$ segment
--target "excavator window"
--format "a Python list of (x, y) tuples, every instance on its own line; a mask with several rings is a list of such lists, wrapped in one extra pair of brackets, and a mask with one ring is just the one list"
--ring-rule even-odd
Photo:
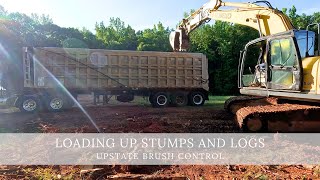
[(278, 39), (271, 41), (271, 63), (272, 65), (287, 66), (296, 66), (298, 62), (297, 63), (295, 54), (296, 56), (294, 45), (291, 39)]
[[(295, 38), (296, 38), (299, 49), (300, 55), (302, 59), (306, 57), (307, 53), (310, 56), (314, 56), (314, 52), (315, 46), (314, 41), (315, 43), (315, 33), (311, 31), (300, 30), (295, 32)], [(308, 40), (307, 42), (307, 38), (308, 36)]]
[(265, 69), (265, 59), (266, 47), (265, 42), (260, 42), (251, 45), (247, 47), (245, 55), (243, 59), (243, 69), (242, 82), (244, 87), (257, 87), (262, 86), (262, 82), (264, 78), (264, 76), (263, 72)]
[(270, 69), (268, 73), (270, 88), (273, 89), (296, 90), (296, 86), (299, 82), (295, 81), (298, 79), (296, 71), (299, 72), (299, 65), (298, 58), (295, 46), (293, 39), (290, 37), (288, 38), (274, 39), (270, 41), (270, 66), (269, 64)]
[[(265, 40), (247, 46), (244, 54), (242, 60), (241, 71), (242, 73), (241, 80), (243, 87), (266, 88), (274, 89), (291, 90), (299, 90), (299, 83), (300, 71), (298, 54), (293, 37), (286, 37), (282, 38), (276, 38), (269, 40), (267, 44)], [(262, 53), (262, 55), (260, 51), (266, 48)]]

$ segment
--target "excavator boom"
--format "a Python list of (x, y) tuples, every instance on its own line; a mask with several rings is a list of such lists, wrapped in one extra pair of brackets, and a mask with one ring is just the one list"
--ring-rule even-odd
[[(212, 19), (217, 20), (229, 22), (239, 24), (251, 27), (259, 31), (261, 36), (266, 36), (271, 35), (290, 30), (295, 29), (288, 17), (280, 11), (275, 9), (271, 6), (269, 2), (265, 1), (258, 1), (254, 3), (223, 2), (220, 0), (211, 0), (199, 9), (193, 13), (187, 18), (183, 19), (176, 31), (172, 32), (170, 36), (170, 42), (172, 47), (174, 51), (186, 51), (189, 46), (189, 34), (198, 27)], [(268, 6), (261, 6), (257, 3), (264, 3)]]

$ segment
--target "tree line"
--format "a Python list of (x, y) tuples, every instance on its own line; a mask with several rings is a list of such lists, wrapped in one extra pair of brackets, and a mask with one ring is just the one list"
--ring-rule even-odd
[[(29, 15), (16, 12), (12, 13), (7, 11), (0, 5), (0, 49), (6, 49), (9, 53), (20, 52), (21, 48), (25, 46), (32, 47), (53, 47), (76, 48), (108, 49), (119, 50), (159, 51), (172, 52), (169, 41), (169, 34), (173, 29), (166, 27), (160, 22), (153, 26), (155, 27), (137, 31), (118, 18), (110, 18), (108, 25), (103, 22), (95, 23), (95, 34), (86, 28), (78, 29), (70, 27), (69, 28), (61, 27), (53, 23), (53, 21), (49, 16), (33, 14)], [(259, 37), (259, 33), (254, 29), (240, 25), (217, 21), (213, 24), (209, 24), (203, 25), (196, 30), (192, 32), (190, 36), (191, 44), (190, 52), (197, 52), (204, 53), (207, 57), (209, 62), (210, 88), (210, 92), (215, 95), (233, 95), (238, 93), (237, 82), (237, 78), (239, 53), (247, 42)], [(311, 15), (299, 14), (294, 6), (289, 9), (281, 10), (286, 13), (296, 27), (304, 29), (309, 23), (320, 22), (320, 11)]]

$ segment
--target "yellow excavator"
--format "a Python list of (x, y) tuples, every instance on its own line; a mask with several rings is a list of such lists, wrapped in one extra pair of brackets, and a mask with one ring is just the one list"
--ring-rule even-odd
[[(238, 85), (242, 96), (231, 98), (225, 102), (225, 109), (234, 114), (238, 125), (245, 131), (254, 132), (320, 132), (320, 107), (318, 106), (320, 101), (320, 38), (316, 45), (316, 40), (320, 33), (320, 24), (317, 23), (309, 25), (306, 30), (297, 30), (286, 15), (273, 7), (268, 1), (259, 1), (251, 3), (223, 2), (220, 0), (211, 0), (182, 21), (176, 31), (172, 32), (170, 36), (170, 43), (174, 51), (187, 51), (189, 46), (189, 36), (192, 31), (212, 19), (239, 24), (251, 27), (259, 31), (261, 37), (247, 43), (240, 55), (238, 74)], [(317, 33), (308, 29), (318, 29)]]

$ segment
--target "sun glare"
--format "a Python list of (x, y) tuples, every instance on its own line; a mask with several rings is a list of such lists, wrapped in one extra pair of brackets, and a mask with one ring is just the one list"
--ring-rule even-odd
[(44, 1), (38, 0), (30, 0), (26, 1), (16, 0), (0, 0), (0, 5), (3, 6), (6, 11), (11, 12), (15, 12), (24, 13), (28, 15), (32, 14), (30, 13), (43, 14), (47, 14), (45, 13), (49, 11), (48, 10)]

